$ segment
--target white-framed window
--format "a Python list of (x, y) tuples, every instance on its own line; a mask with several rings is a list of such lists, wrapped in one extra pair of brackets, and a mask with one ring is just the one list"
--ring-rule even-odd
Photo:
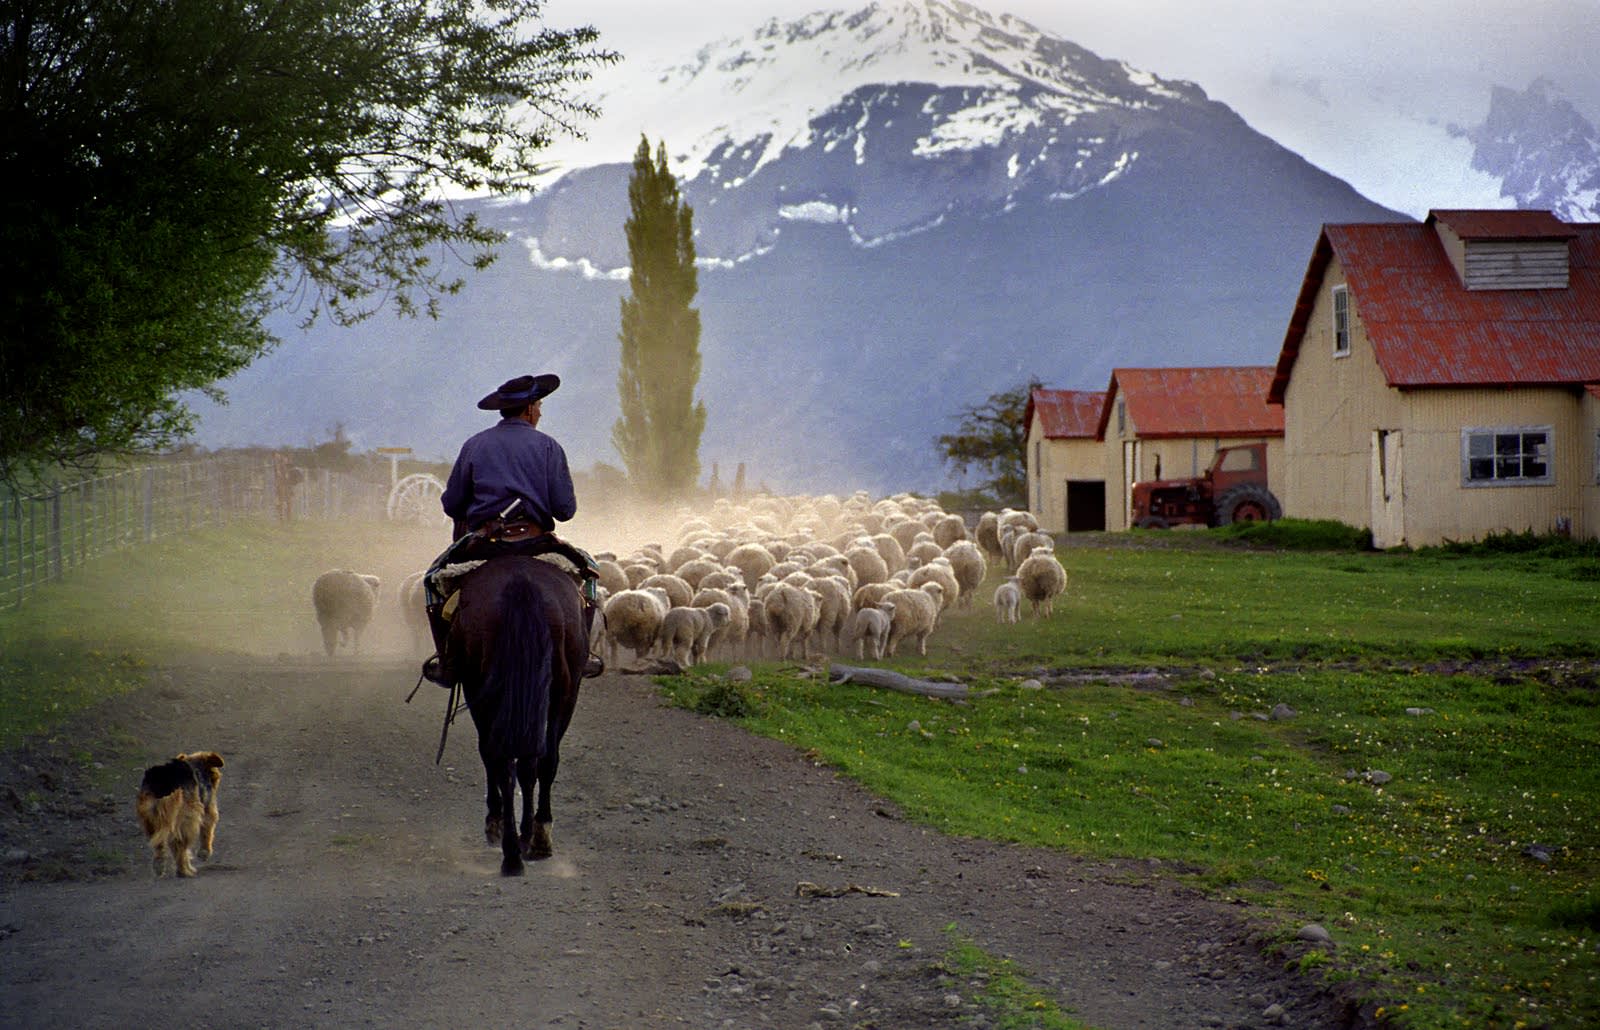
[(1332, 288), (1333, 340), (1333, 355), (1338, 356), (1347, 356), (1350, 352), (1350, 323), (1348, 291), (1346, 286), (1340, 285)]
[(1116, 407), (1117, 423), (1117, 430), (1120, 435), (1125, 434), (1126, 430), (1126, 410), (1124, 401), (1119, 400)]
[(1548, 484), (1553, 482), (1553, 426), (1522, 426), (1518, 427), (1472, 427), (1463, 429), (1461, 435), (1461, 473), (1463, 486), (1477, 487), (1486, 486)]

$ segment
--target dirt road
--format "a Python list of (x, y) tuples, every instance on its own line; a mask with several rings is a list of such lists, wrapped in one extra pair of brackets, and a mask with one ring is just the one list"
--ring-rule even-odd
[[(1057, 853), (949, 838), (898, 819), (894, 809), (781, 745), (658, 703), (647, 681), (612, 674), (586, 684), (555, 787), (555, 856), (516, 880), (498, 876), (499, 853), (482, 840), (483, 783), (472, 726), (464, 717), (452, 731), (443, 765), (433, 765), (444, 693), (430, 685), (406, 706), (414, 664), (376, 660), (220, 659), (160, 671), (150, 689), (106, 706), (53, 744), (0, 757), (0, 827), (6, 885), (0, 901), (0, 1022), (8, 1026), (137, 1026), (906, 1027), (995, 1025), (974, 999), (980, 984), (943, 970), (949, 924), (991, 953), (1011, 957), (1080, 1019), (1096, 1027), (1346, 1026), (1343, 1007), (1257, 952), (1237, 909), (1204, 901), (1137, 864), (1087, 864)], [(131, 806), (138, 778), (113, 790), (88, 787), (80, 746), (112, 731), (150, 763), (179, 750), (213, 748), (226, 755), (217, 853), (194, 880), (152, 879)], [(886, 891), (807, 897), (799, 884)]]

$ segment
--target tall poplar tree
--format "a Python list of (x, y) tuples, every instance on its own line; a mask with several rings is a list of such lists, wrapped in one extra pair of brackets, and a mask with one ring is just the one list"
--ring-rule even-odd
[(648, 139), (643, 136), (635, 155), (629, 189), (630, 215), (625, 225), (630, 257), (630, 295), (621, 299), (621, 357), (618, 381), (621, 416), (614, 425), (612, 439), (637, 490), (652, 496), (684, 494), (699, 478), (698, 450), (706, 416), (705, 406), (693, 396), (701, 372), (699, 311), (691, 304), (698, 290), (691, 208), (683, 202), (674, 176), (668, 170), (664, 142), (658, 144), (653, 161)]

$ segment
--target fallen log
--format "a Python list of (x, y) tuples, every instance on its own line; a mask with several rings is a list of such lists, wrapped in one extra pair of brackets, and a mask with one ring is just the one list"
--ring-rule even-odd
[(864, 685), (937, 698), (960, 699), (983, 696), (993, 691), (974, 692), (963, 683), (936, 682), (912, 678), (891, 670), (833, 664), (830, 669), (829, 678), (831, 682), (844, 683), (852, 682)]

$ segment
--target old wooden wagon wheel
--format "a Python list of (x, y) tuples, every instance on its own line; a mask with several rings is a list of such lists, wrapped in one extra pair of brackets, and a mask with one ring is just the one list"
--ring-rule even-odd
[(407, 522), (427, 526), (444, 526), (449, 521), (442, 511), (440, 500), (444, 488), (439, 479), (428, 473), (415, 473), (399, 479), (391, 489), (387, 502), (387, 517), (392, 521)]

